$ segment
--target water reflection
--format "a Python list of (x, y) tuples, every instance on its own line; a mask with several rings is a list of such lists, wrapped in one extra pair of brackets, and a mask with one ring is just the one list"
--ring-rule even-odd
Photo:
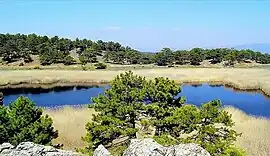
[[(208, 102), (215, 99), (220, 99), (225, 107), (227, 105), (233, 106), (242, 110), (249, 114), (253, 115), (266, 117), (270, 117), (270, 99), (260, 92), (254, 92), (237, 90), (230, 88), (226, 86), (214, 84), (210, 85), (206, 84), (183, 84), (182, 87), (182, 92), (178, 95), (187, 97), (187, 103), (192, 104), (199, 106), (204, 103)], [(91, 103), (91, 98), (103, 93), (105, 89), (110, 86), (74, 86), (70, 87), (66, 86), (61, 87), (55, 87), (50, 89), (38, 88), (14, 88), (0, 89), (0, 92), (4, 92), (4, 104), (6, 105), (15, 100), (18, 96), (22, 95), (28, 97), (35, 102), (38, 106), (45, 107), (57, 107), (65, 105), (79, 105)]]

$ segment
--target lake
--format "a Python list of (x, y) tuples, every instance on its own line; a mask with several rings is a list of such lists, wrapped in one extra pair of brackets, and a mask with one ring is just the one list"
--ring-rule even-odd
[[(206, 84), (199, 85), (195, 85), (183, 84), (182, 89), (181, 96), (185, 96), (187, 99), (187, 103), (192, 104), (199, 106), (203, 103), (216, 99), (220, 99), (223, 105), (229, 105), (233, 106), (242, 110), (248, 114), (257, 116), (270, 117), (270, 98), (266, 96), (259, 92), (234, 91), (233, 89), (222, 86), (213, 86)], [(91, 103), (91, 97), (94, 97), (104, 92), (104, 90), (109, 86), (94, 86), (92, 87), (56, 87), (51, 89), (31, 88), (4, 89), (0, 89), (0, 92), (4, 92), (4, 104), (6, 105), (15, 100), (18, 96), (22, 95), (28, 97), (35, 102), (37, 106), (46, 107), (57, 107), (66, 105), (79, 106), (85, 104)]]

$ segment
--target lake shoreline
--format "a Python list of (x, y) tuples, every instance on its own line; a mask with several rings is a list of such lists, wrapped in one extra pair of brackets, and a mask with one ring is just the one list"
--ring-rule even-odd
[[(168, 68), (166, 69), (148, 69), (132, 70), (135, 74), (146, 77), (148, 79), (152, 79), (156, 77), (167, 77), (173, 80), (177, 83), (182, 84), (198, 84), (207, 83), (211, 85), (224, 85), (225, 87), (232, 88), (235, 90), (244, 91), (260, 92), (269, 97), (270, 95), (270, 69), (236, 69), (232, 68), (224, 69), (214, 69), (196, 68), (192, 68), (176, 69)], [(126, 72), (128, 70), (116, 71), (107, 71), (103, 70), (97, 71), (81, 71), (59, 70), (26, 70), (20, 71), (16, 70), (0, 71), (0, 89), (9, 88), (51, 88), (65, 86), (97, 86), (108, 85), (111, 80), (117, 75), (121, 73)]]
[[(109, 81), (105, 81), (95, 82), (91, 81), (87, 82), (88, 81), (79, 82), (75, 81), (75, 82), (70, 81), (56, 82), (44, 82), (44, 81), (40, 83), (22, 82), (18, 83), (19, 84), (14, 84), (0, 85), (0, 89), (9, 89), (28, 88), (35, 88), (48, 89), (52, 89), (58, 87), (97, 87), (109, 85)], [(270, 93), (266, 92), (260, 88), (254, 86), (254, 88), (250, 87), (245, 87), (237, 85), (231, 82), (219, 81), (201, 81), (195, 80), (177, 81), (175, 80), (176, 83), (180, 85), (197, 85), (208, 84), (211, 86), (223, 86), (226, 88), (233, 89), (233, 91), (238, 92), (236, 91), (253, 92), (257, 92), (262, 94), (268, 98), (270, 98)]]

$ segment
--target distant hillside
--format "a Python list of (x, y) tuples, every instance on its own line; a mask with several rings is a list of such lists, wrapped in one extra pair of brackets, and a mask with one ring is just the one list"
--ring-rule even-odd
[(270, 43), (257, 43), (255, 44), (251, 44), (237, 45), (232, 48), (234, 48), (239, 50), (242, 49), (250, 49), (255, 51), (259, 51), (263, 53), (270, 53)]

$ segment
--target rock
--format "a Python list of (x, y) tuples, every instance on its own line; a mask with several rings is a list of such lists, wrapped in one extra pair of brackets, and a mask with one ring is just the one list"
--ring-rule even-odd
[(182, 144), (173, 146), (165, 147), (157, 143), (157, 142), (150, 138), (146, 139), (135, 139), (131, 140), (131, 144), (130, 145), (125, 151), (123, 155), (124, 156), (171, 156), (210, 156), (210, 154), (205, 150), (198, 145), (194, 144)]
[(12, 149), (15, 147), (9, 143), (4, 143), (0, 145), (0, 154), (3, 150), (7, 150)]
[(79, 156), (80, 154), (74, 152), (61, 150), (55, 148), (50, 146), (45, 146), (37, 144), (30, 142), (22, 142), (16, 147), (8, 143), (4, 143), (1, 145), (0, 146), (0, 156)]
[(111, 156), (110, 152), (102, 145), (99, 145), (98, 148), (96, 148), (93, 155), (96, 156)]
[(128, 148), (125, 151), (123, 155), (124, 156), (139, 156), (137, 155), (144, 156), (164, 156), (166, 152), (165, 148), (161, 145), (156, 142), (152, 139), (150, 138), (146, 138), (148, 139), (141, 139), (143, 140), (137, 139), (132, 139), (130, 144)]
[(173, 146), (171, 146), (167, 147), (166, 154), (166, 156), (210, 156), (210, 154), (204, 149), (198, 145), (193, 143), (189, 143), (191, 144), (181, 144)]

